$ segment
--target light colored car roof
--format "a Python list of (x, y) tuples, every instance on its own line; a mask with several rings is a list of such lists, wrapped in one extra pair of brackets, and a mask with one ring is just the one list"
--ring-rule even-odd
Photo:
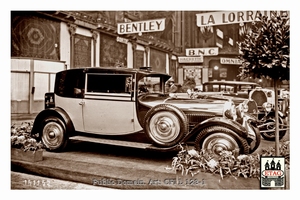
[(260, 85), (254, 82), (237, 81), (209, 81), (204, 83), (203, 82), (203, 86), (205, 84), (219, 84), (234, 85), (253, 85), (260, 86)]

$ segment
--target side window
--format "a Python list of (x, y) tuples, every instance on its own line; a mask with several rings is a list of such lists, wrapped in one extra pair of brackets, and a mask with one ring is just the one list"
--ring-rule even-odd
[(87, 74), (87, 86), (86, 84), (87, 93), (103, 93), (110, 94), (108, 93), (121, 94), (130, 94), (132, 89), (132, 75), (124, 74)]
[(85, 77), (83, 72), (81, 71), (76, 70), (72, 71), (64, 71), (56, 74), (56, 79), (54, 91), (57, 95), (64, 97), (77, 98), (82, 98), (84, 93), (84, 87)]

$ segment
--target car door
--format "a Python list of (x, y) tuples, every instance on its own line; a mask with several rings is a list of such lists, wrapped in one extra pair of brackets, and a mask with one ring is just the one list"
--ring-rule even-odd
[(132, 88), (132, 74), (97, 74), (87, 73), (85, 90), (85, 94), (82, 105), (83, 115), (84, 128), (86, 132), (108, 135), (120, 135), (129, 133), (134, 132), (134, 117), (135, 103), (133, 99)]

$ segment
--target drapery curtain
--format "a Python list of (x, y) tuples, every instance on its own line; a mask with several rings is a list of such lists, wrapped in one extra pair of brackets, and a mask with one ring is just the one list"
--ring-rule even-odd
[(100, 66), (103, 67), (111, 67), (118, 66), (127, 67), (127, 45), (116, 41), (116, 37), (105, 34), (101, 34), (100, 39)]
[(29, 13), (16, 12), (12, 12), (11, 19), (11, 57), (28, 57), (45, 59), (60, 60), (60, 26), (59, 22), (43, 18), (40, 18)]
[(74, 66), (75, 68), (82, 67), (90, 67), (91, 65), (91, 42), (92, 38), (90, 37), (85, 36), (77, 34), (75, 34), (74, 49)]
[(166, 71), (166, 53), (159, 51), (155, 49), (151, 49), (150, 52), (150, 66), (151, 66), (153, 71), (155, 71), (165, 73)]

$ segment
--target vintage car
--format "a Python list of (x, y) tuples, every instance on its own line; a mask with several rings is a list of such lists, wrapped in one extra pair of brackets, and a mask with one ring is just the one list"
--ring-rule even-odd
[(254, 89), (258, 87), (262, 87), (258, 84), (253, 82), (235, 81), (211, 81), (203, 83), (202, 90), (202, 92), (206, 93), (207, 92), (213, 92), (218, 93), (222, 92), (222, 94), (228, 96), (232, 96), (244, 98), (248, 98), (249, 96), (249, 92)]
[(236, 154), (247, 154), (252, 152), (258, 147), (260, 140), (257, 139), (259, 132), (254, 126), (252, 119), (245, 118), (243, 122), (237, 122), (235, 118), (243, 118), (244, 108), (243, 104), (236, 106), (231, 101), (221, 100), (179, 98), (165, 90), (166, 81), (170, 78), (169, 74), (154, 72), (148, 67), (137, 69), (106, 67), (92, 67), (64, 70), (56, 74), (54, 93), (45, 93), (45, 109), (38, 114), (33, 125), (32, 134), (37, 134), (49, 151), (61, 151), (65, 149), (70, 139), (75, 139), (115, 145), (143, 148), (148, 150), (169, 151), (178, 149), (178, 144), (192, 142), (197, 150), (206, 149), (217, 155), (224, 150), (232, 151)]
[[(257, 104), (258, 111), (257, 115), (260, 120), (260, 124), (258, 126), (260, 130), (262, 137), (267, 140), (275, 140), (275, 126), (276, 122), (275, 117), (275, 94), (274, 89), (262, 88), (258, 87), (249, 92), (249, 98), (254, 100)], [(284, 90), (278, 89), (278, 112), (279, 134), (279, 139), (282, 139), (286, 135), (288, 128), (288, 122), (286, 119), (289, 114), (289, 98), (285, 93), (284, 95)]]
[[(244, 99), (248, 99), (248, 113), (255, 115), (259, 119), (257, 127), (260, 129), (261, 134), (264, 139), (271, 140), (275, 140), (275, 112), (274, 108), (275, 104), (275, 94), (274, 89), (266, 88), (262, 88), (259, 84), (251, 82), (235, 81), (211, 81), (203, 83), (203, 90), (196, 95), (201, 98), (209, 96), (210, 99), (231, 99), (233, 102), (238, 103), (242, 102)], [(288, 129), (286, 118), (288, 116), (289, 108), (289, 92), (285, 89), (278, 89), (278, 101), (279, 113), (278, 111), (279, 119), (279, 137), (280, 139), (284, 137)]]

